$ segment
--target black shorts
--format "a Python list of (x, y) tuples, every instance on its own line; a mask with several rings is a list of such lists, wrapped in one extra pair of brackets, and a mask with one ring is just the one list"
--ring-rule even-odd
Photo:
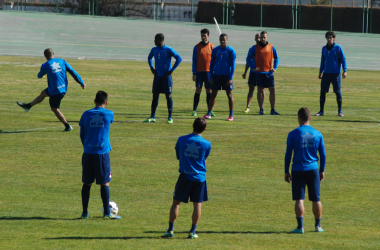
[(173, 199), (184, 203), (188, 203), (189, 197), (191, 202), (199, 202), (208, 201), (208, 198), (207, 185), (206, 181), (202, 182), (198, 182), (192, 181), (189, 180), (184, 173), (181, 173), (176, 184), (175, 190), (174, 192)]

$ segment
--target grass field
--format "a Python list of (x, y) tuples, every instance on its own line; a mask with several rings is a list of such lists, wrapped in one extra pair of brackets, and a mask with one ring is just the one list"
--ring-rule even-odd
[[(204, 203), (202, 217), (197, 231), (200, 239), (186, 240), (191, 224), (192, 204), (182, 204), (175, 228), (175, 239), (169, 240), (159, 238), (167, 227), (172, 195), (178, 175), (178, 163), (175, 156), (174, 146), (178, 137), (190, 133), (193, 120), (191, 116), (194, 87), (191, 77), (191, 65), (184, 63), (174, 72), (173, 113), (174, 124), (166, 124), (167, 114), (165, 97), (161, 97), (156, 117), (157, 124), (143, 124), (150, 114), (152, 75), (146, 62), (67, 60), (85, 80), (88, 89), (83, 90), (70, 78), (69, 89), (60, 108), (75, 130), (63, 134), (63, 126), (49, 109), (48, 99), (27, 113), (16, 105), (16, 101), (31, 102), (46, 86), (46, 77), (42, 80), (36, 77), (44, 58), (0, 57), (0, 151), (1, 188), (0, 203), (0, 249), (256, 249), (378, 249), (380, 230), (379, 185), (380, 181), (379, 160), (380, 145), (378, 141), (380, 113), (378, 97), (380, 96), (379, 71), (348, 71), (348, 78), (342, 81), (343, 105), (344, 118), (338, 117), (335, 96), (331, 91), (327, 96), (325, 117), (312, 117), (311, 125), (324, 134), (327, 154), (326, 179), (322, 182), (323, 226), (325, 233), (313, 233), (314, 223), (310, 202), (306, 202), (305, 235), (288, 234), (296, 225), (290, 186), (283, 179), (283, 165), (287, 134), (298, 126), (296, 113), (301, 106), (308, 106), (314, 114), (319, 110), (319, 83), (317, 69), (297, 68), (281, 68), (275, 73), (277, 110), (282, 116), (259, 116), (255, 98), (248, 115), (243, 112), (246, 104), (247, 84), (241, 77), (243, 66), (237, 66), (234, 82), (235, 122), (227, 122), (228, 104), (224, 93), (219, 93), (215, 109), (216, 118), (209, 121), (204, 137), (212, 143), (212, 151), (207, 161), (208, 173), (209, 202)], [(83, 112), (93, 107), (93, 100), (98, 89), (109, 93), (109, 108), (115, 112), (115, 118), (110, 134), (112, 147), (111, 158), (113, 178), (110, 188), (111, 200), (117, 202), (122, 220), (105, 222), (101, 217), (100, 187), (93, 185), (89, 204), (90, 220), (77, 220), (81, 213), (81, 156), (83, 151), (79, 136), (78, 122)], [(202, 92), (198, 115), (204, 115), (206, 111), (205, 93)], [(264, 107), (269, 114), (269, 92)]]

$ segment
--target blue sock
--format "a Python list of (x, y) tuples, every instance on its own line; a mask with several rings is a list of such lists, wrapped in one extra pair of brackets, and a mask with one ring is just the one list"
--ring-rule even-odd
[(176, 222), (169, 222), (169, 225), (168, 232), (173, 231), (174, 231), (174, 223)]
[(172, 117), (173, 106), (173, 102), (172, 97), (168, 97), (170, 98), (167, 98), (167, 102), (168, 114), (168, 119), (171, 119)]
[(320, 112), (324, 112), (324, 106), (326, 98), (326, 94), (325, 92), (321, 92), (320, 97)]
[(189, 233), (194, 234), (195, 234), (195, 233), (197, 226), (198, 225), (193, 224), (192, 225), (191, 229)]
[(151, 118), (155, 118), (155, 115), (159, 100), (159, 98), (153, 98), (151, 108)]
[(233, 110), (230, 110), (230, 116), (233, 116)]
[(196, 111), (197, 111), (197, 107), (199, 103), (200, 98), (200, 94), (195, 93), (194, 96), (193, 110)]
[(109, 186), (101, 186), (100, 192), (101, 190), (101, 196), (103, 203), (104, 211), (104, 215), (109, 215), (110, 213), (109, 205), (110, 197)]
[(210, 101), (212, 94), (213, 93), (206, 93), (206, 95), (207, 107), (209, 107)]
[(91, 186), (84, 184), (83, 185), (81, 194), (82, 198), (83, 213), (84, 215), (88, 214), (88, 207), (90, 195), (90, 192)]
[(208, 116), (212, 116), (211, 115), (212, 110), (209, 109), (207, 113)]
[(315, 227), (320, 227), (321, 218), (317, 218), (319, 219), (315, 218)]
[(296, 217), (297, 221), (298, 224), (297, 229), (299, 229), (303, 228), (303, 217)]
[(342, 96), (340, 92), (336, 94), (336, 96), (338, 107), (338, 112), (341, 112), (342, 108)]

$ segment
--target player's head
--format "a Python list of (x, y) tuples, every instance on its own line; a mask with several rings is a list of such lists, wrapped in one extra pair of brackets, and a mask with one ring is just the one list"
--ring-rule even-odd
[(207, 43), (209, 38), (209, 33), (210, 33), (208, 29), (203, 29), (200, 31), (201, 35), (201, 39), (203, 43)]
[(51, 60), (49, 59), (54, 58), (54, 53), (52, 49), (48, 48), (44, 50), (44, 55), (47, 60)]
[(326, 31), (325, 37), (326, 39), (328, 44), (332, 45), (334, 43), (336, 35), (335, 34), (333, 31), (328, 31), (327, 33)]
[(255, 36), (255, 41), (257, 45), (260, 41), (260, 33), (256, 33)]
[(221, 35), (220, 33), (219, 39), (221, 47), (224, 48), (227, 46), (228, 38), (227, 34), (223, 33)]
[(298, 120), (300, 125), (302, 125), (309, 122), (311, 118), (311, 114), (310, 110), (306, 107), (303, 107), (299, 109), (298, 114)]
[(97, 106), (101, 106), (102, 105), (107, 104), (108, 98), (108, 94), (106, 92), (102, 91), (98, 91), (97, 93), (94, 101)]
[(267, 43), (268, 37), (268, 33), (266, 31), (262, 31), (260, 34), (260, 43), (264, 45)]
[(155, 35), (155, 39), (154, 41), (155, 45), (159, 47), (163, 46), (164, 42), (164, 35), (161, 33), (159, 33)]
[(193, 129), (195, 133), (201, 133), (205, 130), (206, 130), (207, 123), (206, 119), (198, 117), (198, 118), (195, 119), (193, 125)]

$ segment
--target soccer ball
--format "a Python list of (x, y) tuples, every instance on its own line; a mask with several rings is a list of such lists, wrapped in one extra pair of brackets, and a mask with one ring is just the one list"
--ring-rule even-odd
[[(109, 202), (109, 206), (110, 214), (111, 214), (115, 216), (117, 215), (118, 211), (118, 207), (116, 203), (112, 201)], [(102, 207), (102, 212), (104, 215), (104, 207)]]

